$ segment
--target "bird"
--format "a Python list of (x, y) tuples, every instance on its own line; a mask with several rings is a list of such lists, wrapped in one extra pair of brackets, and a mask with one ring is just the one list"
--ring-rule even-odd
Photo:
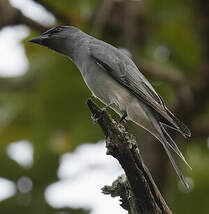
[(73, 26), (57, 26), (28, 41), (53, 50), (69, 58), (77, 67), (80, 71), (83, 78), (87, 86), (91, 91), (93, 96), (99, 99), (105, 106), (113, 109), (116, 113), (120, 115), (121, 120), (126, 119), (132, 121), (139, 126), (143, 128), (153, 135), (162, 145), (170, 160), (176, 172), (180, 179), (187, 188), (189, 188), (185, 178), (176, 160), (175, 153), (182, 159), (189, 168), (191, 168), (185, 159), (183, 155), (174, 141), (168, 133), (165, 127), (169, 127), (179, 132), (186, 138), (191, 136), (191, 132), (184, 123), (179, 120), (166, 106), (162, 98), (155, 90), (146, 78), (139, 70), (128, 54), (116, 47), (92, 36)]

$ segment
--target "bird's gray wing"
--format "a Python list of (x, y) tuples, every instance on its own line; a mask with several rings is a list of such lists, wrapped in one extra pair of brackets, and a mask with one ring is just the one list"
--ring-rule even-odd
[(108, 45), (92, 44), (89, 49), (91, 56), (95, 62), (97, 64), (114, 79), (129, 90), (132, 93), (142, 102), (146, 104), (149, 109), (151, 110), (148, 115), (154, 125), (161, 136), (160, 140), (178, 175), (184, 184), (187, 185), (184, 177), (172, 153), (171, 149), (177, 153), (185, 163), (189, 166), (184, 157), (173, 140), (168, 134), (162, 125), (164, 123), (172, 127), (174, 127), (183, 133), (183, 131), (179, 128), (179, 124), (184, 128), (180, 121), (176, 122), (177, 119), (168, 111), (162, 99), (154, 90), (150, 84), (142, 74), (138, 70), (133, 62), (128, 58), (117, 50)]
[(90, 55), (100, 67), (101, 67), (114, 79), (129, 90), (132, 93), (142, 102), (148, 106), (154, 111), (160, 122), (161, 122), (181, 132), (185, 136), (190, 136), (190, 132), (186, 126), (179, 120), (166, 108), (164, 103), (162, 99), (155, 91), (151, 85), (146, 79), (139, 71), (135, 65), (130, 58), (129, 58), (117, 49), (105, 43), (106, 44), (95, 43), (91, 43), (89, 49)]

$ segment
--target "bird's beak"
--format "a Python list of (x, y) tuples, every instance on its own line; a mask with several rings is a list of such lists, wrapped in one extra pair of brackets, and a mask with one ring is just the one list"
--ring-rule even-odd
[(45, 45), (43, 44), (44, 40), (45, 40), (49, 37), (45, 35), (41, 35), (39, 36), (38, 36), (34, 38), (33, 37), (30, 41), (29, 39), (28, 42), (35, 43), (41, 45)]

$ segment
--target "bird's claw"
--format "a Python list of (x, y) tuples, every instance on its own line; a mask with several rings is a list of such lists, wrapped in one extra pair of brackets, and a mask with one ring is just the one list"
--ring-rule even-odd
[(105, 111), (112, 105), (114, 104), (112, 102), (108, 104), (101, 108), (103, 109), (100, 110)]
[(101, 114), (98, 118), (95, 114), (91, 116), (92, 119), (94, 124), (96, 124), (97, 123), (100, 118), (101, 120)]
[(107, 109), (107, 107), (105, 106), (101, 108), (102, 111), (106, 111)]

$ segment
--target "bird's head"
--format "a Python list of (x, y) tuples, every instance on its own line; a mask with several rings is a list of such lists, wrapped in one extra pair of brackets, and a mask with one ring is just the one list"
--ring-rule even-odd
[(45, 46), (49, 48), (67, 56), (71, 56), (73, 49), (72, 51), (75, 41), (76, 43), (76, 37), (78, 37), (81, 32), (78, 28), (70, 26), (58, 26), (50, 29), (38, 36), (28, 41), (29, 42), (35, 43), (41, 45), (41, 46)]

